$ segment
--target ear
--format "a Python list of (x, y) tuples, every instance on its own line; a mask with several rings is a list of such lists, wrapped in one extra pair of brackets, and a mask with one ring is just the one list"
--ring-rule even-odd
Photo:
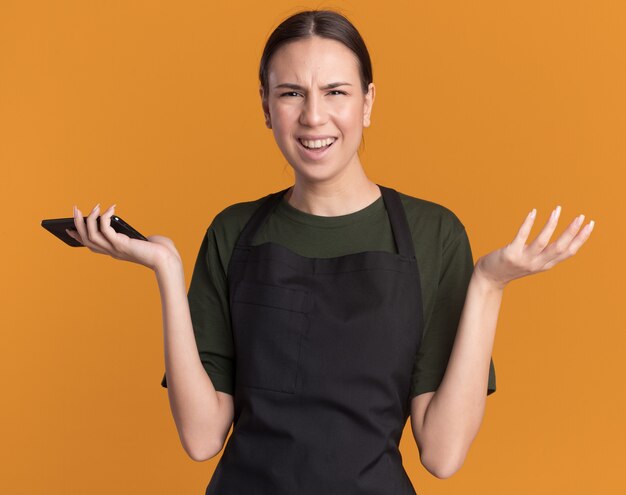
[(261, 98), (263, 112), (265, 116), (265, 124), (270, 130), (271, 128), (271, 122), (268, 102), (262, 86), (261, 84), (259, 87), (259, 94)]
[(370, 117), (375, 97), (375, 87), (374, 83), (370, 83), (368, 87), (368, 92), (365, 96), (363, 111), (363, 127), (369, 127), (371, 123)]

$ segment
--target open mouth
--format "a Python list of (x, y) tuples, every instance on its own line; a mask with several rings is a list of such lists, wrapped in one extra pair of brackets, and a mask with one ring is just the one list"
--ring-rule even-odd
[[(321, 142), (315, 142), (307, 141), (308, 144), (314, 146), (307, 146), (299, 137), (297, 140), (302, 148), (309, 152), (314, 153), (321, 153), (327, 150), (333, 146), (337, 139), (335, 138), (330, 138), (326, 140), (322, 140)], [(329, 143), (324, 145), (324, 142)]]

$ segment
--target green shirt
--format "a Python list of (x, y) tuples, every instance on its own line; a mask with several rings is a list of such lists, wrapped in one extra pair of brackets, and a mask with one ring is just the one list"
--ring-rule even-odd
[[(420, 274), (424, 320), (425, 324), (422, 344), (416, 356), (412, 376), (411, 397), (425, 392), (437, 390), (444, 375), (453, 345), (474, 265), (470, 244), (463, 224), (452, 211), (436, 203), (399, 193), (411, 231)], [(234, 204), (217, 214), (204, 235), (196, 261), (188, 294), (189, 305), (195, 338), (201, 361), (216, 390), (234, 395), (235, 352), (231, 328), (227, 279), (227, 271), (232, 249), (240, 233), (252, 214), (266, 197)], [(397, 253), (388, 216), (382, 196), (366, 207), (350, 214), (330, 217), (314, 215), (296, 209), (283, 199), (257, 232), (252, 245), (271, 241), (281, 244), (302, 256), (318, 258), (335, 257), (365, 251), (379, 250)], [(496, 391), (495, 369), (491, 359), (490, 364), (487, 395)], [(160, 385), (167, 387), (165, 374)]]

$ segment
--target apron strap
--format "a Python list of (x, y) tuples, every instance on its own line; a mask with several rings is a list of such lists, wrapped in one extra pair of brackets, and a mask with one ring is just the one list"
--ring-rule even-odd
[(273, 210), (278, 205), (284, 194), (288, 191), (289, 187), (288, 187), (280, 191), (268, 194), (265, 199), (252, 215), (245, 226), (236, 243), (238, 247), (246, 248), (251, 246), (254, 236), (266, 218)]
[(387, 209), (397, 249), (399, 254), (413, 260), (415, 257), (414, 245), (412, 240), (411, 233), (404, 207), (402, 206), (401, 199), (398, 192), (394, 189), (377, 184), (381, 190), (386, 209)]

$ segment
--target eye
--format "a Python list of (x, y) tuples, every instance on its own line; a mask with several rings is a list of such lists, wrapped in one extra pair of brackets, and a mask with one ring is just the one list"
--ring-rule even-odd
[[(300, 94), (298, 93), (294, 91), (295, 92), (289, 92), (283, 93), (280, 95), (281, 97), (285, 96), (296, 95), (296, 96)], [(344, 91), (340, 90), (333, 90), (329, 92), (330, 94), (335, 93), (345, 95), (347, 95), (348, 94)]]

